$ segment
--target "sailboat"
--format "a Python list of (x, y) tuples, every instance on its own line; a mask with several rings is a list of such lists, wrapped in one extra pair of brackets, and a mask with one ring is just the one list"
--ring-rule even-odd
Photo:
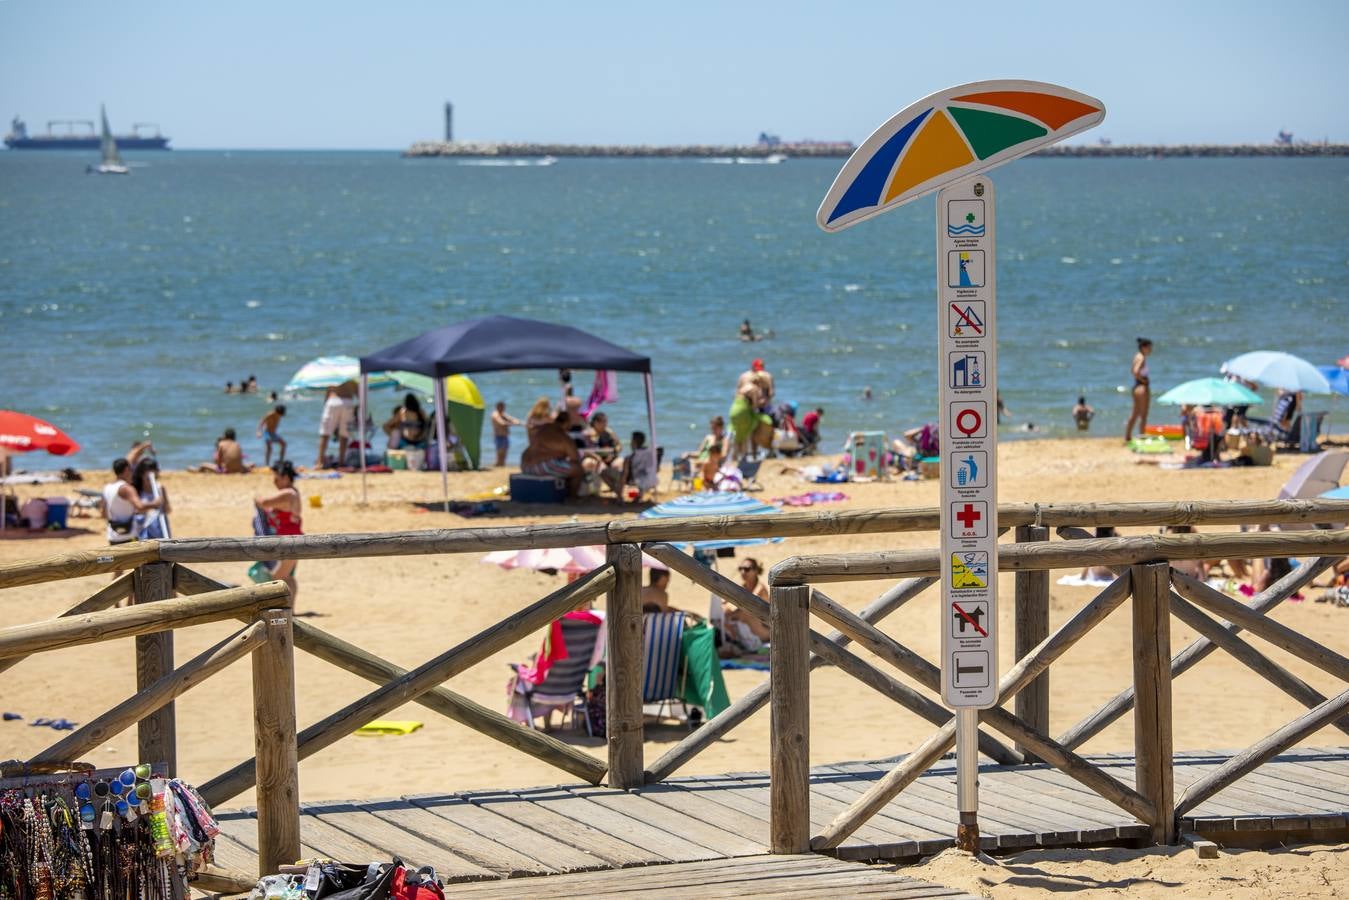
[(109, 174), (126, 175), (130, 174), (130, 169), (124, 164), (119, 155), (116, 142), (111, 133), (105, 109), (101, 103), (100, 107), (101, 119), (101, 140), (102, 162), (97, 166), (89, 165), (85, 171), (89, 174)]

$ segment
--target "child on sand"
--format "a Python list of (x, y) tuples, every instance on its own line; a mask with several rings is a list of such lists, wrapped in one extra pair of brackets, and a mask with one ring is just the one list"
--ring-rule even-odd
[(280, 420), (286, 413), (286, 408), (284, 404), (278, 404), (268, 413), (261, 418), (257, 427), (257, 436), (263, 438), (265, 442), (265, 463), (266, 467), (271, 467), (272, 448), (274, 443), (279, 444), (278, 457), (278, 463), (285, 460), (287, 442), (279, 436), (278, 431)]

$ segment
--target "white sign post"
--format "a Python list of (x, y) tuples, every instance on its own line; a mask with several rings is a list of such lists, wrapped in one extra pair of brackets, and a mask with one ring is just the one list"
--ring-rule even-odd
[(937, 193), (938, 370), (941, 419), (941, 570), (942, 700), (957, 712), (957, 796), (960, 819), (957, 842), (962, 849), (977, 851), (978, 710), (996, 706), (998, 687), (997, 623), (997, 427), (995, 268), (995, 201), (993, 184), (986, 174), (958, 181)]
[(937, 248), (941, 469), (941, 692), (944, 703), (957, 711), (958, 798), (960, 817), (957, 845), (972, 852), (978, 849), (977, 802), (978, 710), (996, 706), (998, 695), (996, 429), (997, 424), (994, 193), (987, 171), (1101, 123), (1105, 106), (1095, 98), (1056, 85), (1022, 80), (996, 80), (960, 85), (932, 94), (901, 110), (872, 134), (845, 163), (815, 216), (820, 228), (833, 233), (937, 191)]

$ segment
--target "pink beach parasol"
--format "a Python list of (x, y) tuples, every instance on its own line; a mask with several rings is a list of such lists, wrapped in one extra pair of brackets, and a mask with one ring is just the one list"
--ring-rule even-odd
[[(528, 549), (515, 551), (505, 550), (492, 552), (483, 557), (482, 562), (497, 565), (504, 569), (550, 570), (570, 574), (583, 574), (605, 564), (605, 552), (601, 546), (585, 546), (571, 548)], [(643, 554), (643, 565), (647, 568), (666, 569), (665, 565)]]

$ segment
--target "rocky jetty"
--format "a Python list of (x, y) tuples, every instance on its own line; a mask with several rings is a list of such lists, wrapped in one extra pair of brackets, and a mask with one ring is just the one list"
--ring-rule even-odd
[[(523, 143), (423, 141), (413, 144), (402, 156), (412, 158), (443, 157), (474, 158), (509, 157), (682, 158), (762, 158), (779, 155), (795, 158), (841, 158), (849, 156), (855, 148), (852, 144), (816, 142), (769, 145), (591, 145)], [(1149, 158), (1176, 157), (1278, 157), (1301, 156), (1349, 156), (1349, 144), (1306, 144), (1224, 145), (1058, 145), (1038, 151), (1035, 155), (1053, 157), (1126, 157)]]

